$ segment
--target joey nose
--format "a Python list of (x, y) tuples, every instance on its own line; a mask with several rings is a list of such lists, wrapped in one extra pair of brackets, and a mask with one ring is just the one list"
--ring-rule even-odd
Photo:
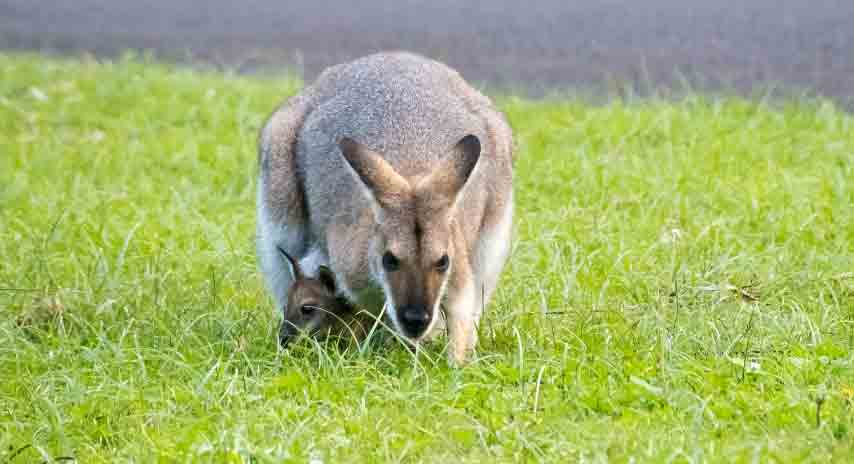
[(289, 343), (294, 337), (297, 333), (294, 327), (287, 321), (283, 321), (280, 326), (278, 339), (279, 343), (279, 346), (283, 349), (287, 347)]
[(412, 305), (402, 308), (401, 313), (401, 324), (407, 336), (414, 338), (421, 336), (427, 328), (430, 322), (430, 315), (426, 307), (419, 305)]

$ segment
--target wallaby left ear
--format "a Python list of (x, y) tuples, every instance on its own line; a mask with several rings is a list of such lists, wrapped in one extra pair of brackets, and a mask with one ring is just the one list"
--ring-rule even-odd
[(477, 136), (471, 134), (462, 138), (454, 147), (450, 154), (445, 156), (439, 163), (436, 169), (418, 184), (417, 191), (429, 192), (434, 201), (439, 198), (443, 203), (443, 207), (449, 208), (453, 207), (459, 194), (462, 190), (476, 166), (481, 154), (481, 144)]
[(300, 280), (303, 278), (303, 274), (298, 262), (280, 246), (276, 246), (281, 255), (285, 258), (288, 263), (290, 272), (291, 274), (292, 280)]
[(357, 175), (363, 188), (363, 192), (367, 194), (380, 209), (398, 206), (402, 199), (406, 197), (411, 188), (407, 180), (397, 173), (394, 169), (379, 153), (375, 152), (364, 145), (348, 137), (344, 137), (339, 142), (339, 147), (345, 160)]
[(334, 294), (336, 289), (335, 278), (334, 273), (327, 266), (321, 265), (318, 269), (318, 278), (323, 286), (332, 294)]

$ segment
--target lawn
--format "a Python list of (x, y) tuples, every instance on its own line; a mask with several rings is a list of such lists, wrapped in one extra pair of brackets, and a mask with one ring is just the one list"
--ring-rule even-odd
[(0, 54), (0, 462), (20, 463), (72, 459), (82, 462), (361, 462), (676, 461), (851, 462), (854, 447), (854, 117), (821, 100), (776, 102), (695, 96), (672, 102), (651, 99), (592, 105), (579, 100), (532, 101), (510, 97), (496, 98), (514, 128), (516, 141), (516, 232), (510, 261), (481, 325), (477, 360), (461, 370), (447, 367), (441, 340), (416, 357), (391, 340), (341, 349), (304, 342), (280, 352), (274, 343), (278, 317), (265, 290), (254, 256), (256, 133), (267, 114), (301, 85), (296, 79), (208, 74), (127, 57), (109, 63)]

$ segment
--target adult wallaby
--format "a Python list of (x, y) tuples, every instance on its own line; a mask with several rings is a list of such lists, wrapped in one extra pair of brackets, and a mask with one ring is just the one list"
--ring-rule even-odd
[(334, 273), (342, 296), (377, 312), (384, 306), (395, 329), (414, 343), (426, 339), (436, 325), (440, 304), (444, 301), (450, 345), (448, 351), (451, 362), (464, 362), (475, 347), (480, 313), (492, 294), (509, 252), (512, 221), (512, 137), (510, 127), (489, 99), (470, 87), (457, 73), (441, 63), (405, 52), (375, 54), (325, 70), (314, 83), (284, 103), (266, 122), (259, 139), (258, 252), (262, 270), (279, 308), (286, 302), (290, 278), (276, 247), (298, 256), (310, 255), (308, 266), (328, 265)]
[(283, 318), (279, 331), (279, 342), (284, 349), (292, 339), (302, 334), (316, 338), (336, 337), (360, 342), (366, 338), (369, 331), (375, 324), (375, 318), (365, 311), (360, 311), (342, 297), (336, 295), (336, 282), (331, 270), (324, 266), (319, 266), (315, 278), (306, 274), (298, 261), (283, 250), (279, 250), (289, 266), (292, 280), (288, 292), (287, 304), (283, 307)]

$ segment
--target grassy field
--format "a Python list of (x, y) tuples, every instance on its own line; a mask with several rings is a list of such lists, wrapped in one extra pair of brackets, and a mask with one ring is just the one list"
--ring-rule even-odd
[(603, 461), (716, 462), (726, 461), (845, 462), (854, 455), (854, 118), (823, 102), (770, 103), (696, 97), (673, 103), (650, 100), (594, 106), (572, 101), (537, 102), (498, 97), (516, 132), (517, 233), (502, 283), (482, 322), (478, 360), (462, 370), (446, 366), (440, 341), (416, 357), (392, 342), (340, 350), (306, 342), (278, 352), (274, 337), (278, 318), (263, 287), (254, 256), (255, 137), (261, 122), (280, 100), (298, 90), (299, 82), (204, 74), (127, 59), (109, 65), (0, 54), (0, 462), (76, 461), (353, 462)]

